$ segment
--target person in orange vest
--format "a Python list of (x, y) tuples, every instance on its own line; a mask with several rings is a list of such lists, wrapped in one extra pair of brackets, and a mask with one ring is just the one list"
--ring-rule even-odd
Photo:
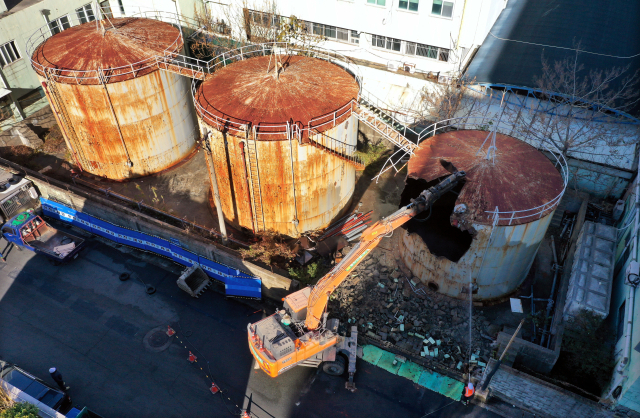
[(474, 386), (472, 382), (468, 382), (467, 386), (464, 387), (463, 395), (461, 401), (463, 404), (467, 405), (473, 396), (475, 391), (475, 390)]

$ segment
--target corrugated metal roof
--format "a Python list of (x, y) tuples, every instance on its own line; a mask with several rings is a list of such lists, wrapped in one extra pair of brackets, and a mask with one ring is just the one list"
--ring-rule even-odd
[[(152, 63), (154, 57), (165, 52), (179, 52), (182, 46), (180, 31), (168, 23), (150, 19), (138, 18), (117, 18), (109, 20), (113, 26), (107, 20), (103, 21), (106, 31), (96, 28), (96, 21), (72, 27), (49, 38), (36, 49), (32, 58), (35, 63), (47, 68), (62, 70), (59, 75), (71, 77), (83, 77), (83, 73), (77, 73), (73, 71), (94, 71), (100, 68), (104, 70), (109, 82), (118, 82), (149, 73), (157, 69)], [(97, 80), (87, 77), (81, 84), (97, 84)], [(34, 65), (35, 70), (43, 76), (41, 68)], [(72, 82), (63, 78), (59, 82)], [(123, 70), (109, 71), (120, 67)]]
[[(441, 159), (451, 162), (459, 170), (466, 171), (466, 182), (457, 200), (457, 204), (466, 204), (467, 209), (462, 218), (471, 224), (475, 223), (492, 225), (492, 214), (486, 212), (494, 211), (497, 205), (500, 212), (525, 210), (541, 206), (557, 197), (563, 189), (563, 179), (549, 159), (533, 147), (512, 137), (496, 133), (496, 149), (495, 163), (484, 158), (490, 144), (490, 140), (485, 144), (483, 150), (477, 153), (490, 132), (473, 130), (462, 130), (439, 134), (422, 142), (408, 163), (408, 177), (429, 181), (449, 175), (440, 162)], [(516, 219), (510, 224), (522, 224), (536, 220), (541, 216), (530, 218)], [(542, 212), (543, 216), (551, 210)]]
[[(339, 66), (320, 59), (301, 56), (280, 56), (284, 69), (277, 80), (274, 76), (275, 57), (263, 56), (248, 59), (231, 64), (217, 71), (200, 86), (196, 99), (205, 111), (219, 118), (242, 124), (250, 123), (255, 126), (267, 124), (284, 125), (289, 121), (303, 128), (307, 127), (311, 119), (330, 114), (348, 104), (353, 99), (357, 99), (359, 87), (354, 77)], [(323, 131), (333, 126), (328, 125), (318, 130)], [(281, 132), (285, 130), (274, 128), (274, 132)], [(277, 135), (272, 139), (282, 139)]]
[[(640, 1), (610, 0), (605, 2), (596, 0), (510, 0), (495, 23), (469, 67), (466, 74), (468, 78), (480, 83), (498, 84), (522, 87), (536, 88), (534, 78), (542, 76), (542, 56), (550, 63), (575, 57), (575, 48), (579, 47), (582, 52), (578, 55), (578, 64), (585, 66), (580, 75), (587, 76), (590, 70), (606, 70), (615, 67), (630, 66), (630, 76), (640, 67)], [(640, 102), (627, 112), (636, 116), (640, 114)], [(612, 86), (622, 81), (613, 81)]]

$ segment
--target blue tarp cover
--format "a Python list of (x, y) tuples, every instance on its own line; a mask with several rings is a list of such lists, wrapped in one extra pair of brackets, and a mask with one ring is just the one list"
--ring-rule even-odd
[(158, 237), (121, 227), (75, 210), (64, 205), (41, 197), (41, 202), (43, 214), (51, 218), (66, 222), (100, 236), (107, 238), (116, 242), (158, 254), (167, 257), (180, 264), (188, 266), (198, 263), (207, 274), (214, 279), (223, 282), (228, 296), (239, 296), (255, 298), (261, 298), (261, 279), (219, 263), (197, 255), (182, 248), (179, 240), (172, 238), (170, 242)]

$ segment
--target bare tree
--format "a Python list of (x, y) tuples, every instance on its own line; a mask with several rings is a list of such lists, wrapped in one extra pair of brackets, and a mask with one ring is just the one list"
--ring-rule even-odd
[(607, 70), (591, 70), (586, 72), (583, 65), (578, 63), (579, 50), (574, 58), (550, 63), (543, 56), (542, 63), (542, 75), (535, 80), (539, 95), (540, 107), (527, 109), (527, 123), (522, 125), (523, 132), (551, 144), (563, 153), (565, 157), (571, 156), (588, 160), (609, 163), (627, 157), (629, 147), (638, 143), (638, 124), (629, 124), (632, 119), (624, 115), (637, 105), (639, 97), (637, 87), (639, 79), (638, 72), (630, 73), (629, 67), (614, 67)]
[(470, 86), (475, 85), (475, 80), (466, 80), (458, 75), (449, 82), (439, 83), (433, 83), (423, 88), (420, 93), (421, 100), (416, 112), (415, 119), (423, 125), (440, 121), (446, 121), (455, 118), (468, 118), (485, 114), (489, 105), (482, 95), (470, 89)]
[(194, 18), (201, 29), (195, 37), (191, 49), (196, 57), (202, 59), (209, 59), (229, 50), (251, 43), (278, 42), (287, 42), (296, 45), (296, 49), (304, 51), (309, 50), (323, 42), (324, 38), (313, 33), (311, 25), (295, 16), (285, 17), (280, 15), (275, 0), (242, 0), (241, 4), (233, 5), (219, 5), (215, 8), (210, 2), (208, 6), (194, 5)]

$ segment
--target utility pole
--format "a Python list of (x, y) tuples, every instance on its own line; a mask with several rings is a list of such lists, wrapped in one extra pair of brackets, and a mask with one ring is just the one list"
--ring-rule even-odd
[(519, 325), (509, 341), (502, 354), (485, 380), (481, 388), (482, 391), (485, 391), (487, 388), (489, 383), (499, 368), (504, 357), (516, 337), (522, 326), (525, 320), (526, 319), (522, 319)]

